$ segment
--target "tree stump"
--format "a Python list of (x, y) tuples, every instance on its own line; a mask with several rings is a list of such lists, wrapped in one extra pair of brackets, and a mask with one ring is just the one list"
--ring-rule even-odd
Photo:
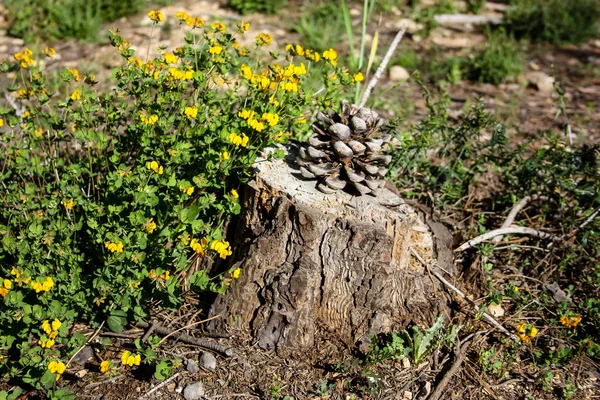
[[(399, 331), (411, 322), (429, 325), (446, 306), (446, 299), (438, 283), (411, 254), (411, 246), (427, 261), (434, 260), (434, 237), (420, 216), (406, 204), (395, 207), (382, 206), (372, 195), (355, 197), (343, 192), (328, 196), (317, 190), (314, 181), (304, 180), (293, 167), (294, 154), (283, 160), (259, 160), (256, 165), (258, 172), (246, 191), (245, 213), (232, 246), (245, 246), (246, 256), (235, 264), (241, 268), (240, 278), (232, 282), (226, 293), (218, 296), (212, 305), (209, 314), (223, 317), (211, 321), (208, 330), (239, 329), (251, 335), (262, 349), (275, 349), (279, 355), (303, 354), (325, 335), (350, 348), (359, 345), (364, 351), (372, 334)], [(294, 153), (294, 147), (288, 146), (289, 153)]]

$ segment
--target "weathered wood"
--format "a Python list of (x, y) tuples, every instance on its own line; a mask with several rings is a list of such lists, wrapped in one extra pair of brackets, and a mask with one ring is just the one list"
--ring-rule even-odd
[(381, 206), (373, 196), (354, 197), (342, 192), (334, 195), (326, 195), (317, 190), (314, 181), (302, 180), (300, 173), (288, 165), (289, 160), (260, 160), (257, 164), (258, 174), (247, 193), (246, 212), (236, 245), (249, 244), (245, 258), (236, 263), (243, 271), (224, 295), (219, 295), (211, 308), (210, 315), (220, 314), (224, 318), (211, 321), (209, 329), (239, 329), (250, 334), (262, 348), (274, 348), (280, 354), (301, 354), (312, 347), (320, 334), (339, 340), (340, 344), (352, 347), (358, 343), (367, 346), (370, 334), (401, 330), (408, 322), (428, 323), (435, 319), (445, 306), (445, 297), (436, 280), (425, 274), (422, 265), (411, 255), (410, 247), (414, 248), (428, 261), (434, 257), (432, 234), (417, 213), (406, 204), (392, 208)]

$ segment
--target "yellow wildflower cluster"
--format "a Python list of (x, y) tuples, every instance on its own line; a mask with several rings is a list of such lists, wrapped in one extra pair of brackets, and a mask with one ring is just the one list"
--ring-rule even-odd
[(69, 68), (68, 70), (72, 75), (75, 81), (77, 82), (81, 82), (82, 78), (82, 77), (78, 70), (74, 68)]
[(164, 16), (163, 16), (162, 12), (161, 12), (157, 10), (151, 10), (147, 15), (152, 21), (156, 23), (161, 22), (164, 20)]
[(13, 285), (11, 281), (7, 279), (2, 279), (4, 280), (0, 281), (1, 285), (0, 286), (0, 296), (5, 297), (13, 287)]
[(138, 68), (142, 67), (143, 63), (141, 59), (137, 57), (132, 57), (127, 61), (129, 65), (133, 64)]
[(226, 29), (225, 25), (224, 24), (219, 22), (216, 22), (212, 24), (211, 23), (210, 28), (216, 31), (220, 31), (221, 33), (225, 33)]
[(146, 163), (146, 168), (153, 171), (159, 175), (162, 175), (164, 171), (163, 167), (158, 164), (158, 162), (154, 161), (150, 161)]
[(42, 127), (38, 127), (34, 132), (34, 136), (37, 138), (40, 138), (42, 135), (43, 131)]
[(248, 31), (250, 27), (250, 23), (243, 20), (242, 20), (238, 26), (239, 31), (240, 33), (244, 33)]
[(154, 223), (153, 218), (151, 218), (147, 220), (146, 221), (144, 224), (144, 228), (146, 232), (151, 234), (155, 230), (157, 226), (155, 222)]
[(111, 370), (113, 365), (111, 361), (109, 360), (105, 360), (100, 363), (100, 369), (101, 373), (105, 373)]
[(241, 271), (241, 270), (238, 266), (238, 268), (234, 270), (229, 272), (230, 276), (235, 279), (239, 278)]
[(189, 26), (193, 28), (198, 28), (203, 26), (204, 22), (201, 18), (197, 17), (192, 17), (187, 14), (188, 13), (182, 12), (178, 12), (177, 11), (176, 16), (180, 23), (184, 23)]
[(24, 52), (17, 52), (14, 56), (15, 60), (17, 60), (22, 68), (27, 68), (33, 65), (34, 61), (32, 57), (31, 57), (33, 53), (30, 49), (26, 48), (25, 48)]
[(234, 42), (232, 45), (232, 46), (235, 50), (239, 56), (246, 56), (248, 53), (248, 49), (244, 47), (241, 46), (238, 42)]
[(55, 344), (55, 340), (46, 338), (40, 338), (42, 339), (38, 340), (38, 343), (42, 348), (49, 349)]
[(167, 64), (173, 64), (177, 63), (178, 59), (173, 53), (167, 52), (168, 53), (164, 53), (163, 56), (164, 59)]
[(70, 98), (74, 101), (76, 101), (81, 100), (82, 96), (81, 95), (81, 91), (79, 89), (75, 89), (71, 95)]
[(239, 198), (239, 194), (238, 194), (237, 190), (233, 189), (231, 189), (231, 197), (235, 200), (237, 200)]
[(169, 74), (169, 78), (173, 80), (186, 81), (192, 80), (193, 78), (193, 74), (194, 72), (192, 68), (190, 67), (184, 70), (179, 68), (172, 67), (168, 69)]
[(15, 276), (15, 284), (16, 282), (20, 288), (23, 284), (26, 285), (31, 281), (31, 277), (25, 276), (24, 272), (21, 270), (16, 269), (18, 268), (13, 267), (11, 270), (11, 275)]
[(191, 120), (196, 118), (198, 112), (198, 108), (195, 106), (191, 107), (185, 107), (184, 113), (187, 118)]
[(322, 57), (326, 60), (333, 66), (337, 66), (337, 52), (334, 50), (330, 48), (329, 50), (324, 51)]
[(44, 320), (42, 324), (42, 329), (50, 339), (55, 339), (58, 334), (58, 330), (62, 326), (62, 322), (58, 319), (54, 319), (51, 323), (48, 320)]
[(279, 115), (274, 113), (263, 113), (261, 117), (261, 120), (267, 122), (270, 127), (274, 127), (279, 121)]
[(32, 90), (30, 89), (21, 89), (16, 93), (15, 97), (19, 99), (26, 99), (30, 97), (34, 94)]
[(249, 139), (249, 137), (243, 133), (242, 132), (242, 136), (237, 135), (237, 134), (232, 132), (229, 136), (229, 141), (236, 146), (239, 146), (246, 147), (248, 143)]
[(48, 58), (54, 58), (55, 54), (56, 54), (56, 50), (54, 48), (47, 46), (45, 46), (44, 53)]
[(228, 160), (229, 160), (230, 157), (228, 152), (226, 151), (225, 151), (221, 153), (219, 157), (220, 162), (222, 162)]
[(140, 119), (144, 124), (149, 125), (154, 125), (158, 120), (158, 116), (156, 115), (152, 115), (148, 116), (142, 113), (140, 115)]
[(210, 246), (210, 249), (216, 251), (222, 259), (224, 259), (228, 256), (232, 254), (232, 253), (230, 245), (227, 241), (222, 240), (220, 241), (213, 241)]
[(118, 252), (116, 253), (121, 253), (124, 251), (123, 244), (121, 241), (117, 242), (113, 242), (107, 241), (105, 243), (105, 247), (111, 252), (113, 253)]
[(57, 380), (59, 379), (61, 375), (65, 372), (66, 368), (66, 366), (63, 362), (52, 360), (48, 365), (48, 369), (51, 373), (56, 374), (57, 374), (56, 379)]
[(209, 49), (209, 53), (213, 55), (219, 55), (222, 53), (223, 49), (219, 44), (213, 44)]
[(208, 244), (207, 240), (204, 238), (198, 240), (194, 238), (189, 242), (190, 247), (201, 257), (205, 255), (205, 249), (207, 248)]
[(525, 343), (529, 343), (530, 342), (530, 338), (534, 338), (538, 335), (538, 330), (535, 326), (527, 325), (523, 322), (521, 322), (516, 329), (517, 333), (517, 337), (523, 342)]
[(189, 196), (191, 196), (192, 195), (194, 191), (194, 187), (192, 186), (187, 187), (183, 185), (181, 185), (179, 186), (180, 190), (181, 190)]
[(31, 283), (31, 287), (35, 290), (36, 293), (43, 292), (41, 291), (48, 292), (54, 286), (54, 282), (52, 278), (50, 277), (46, 277), (44, 281), (41, 283), (37, 280)]
[(72, 210), (74, 205), (74, 203), (73, 199), (69, 199), (67, 202), (67, 200), (63, 200), (62, 203), (66, 210)]
[(161, 279), (165, 281), (171, 279), (169, 271), (166, 271), (159, 275), (158, 275), (154, 269), (151, 269), (148, 274), (148, 277), (151, 279)]
[(353, 82), (355, 83), (360, 82), (364, 80), (364, 77), (361, 72), (359, 72), (353, 76)]
[(273, 40), (272, 36), (270, 34), (264, 33), (259, 33), (261, 34), (257, 35), (255, 39), (258, 46), (266, 46), (270, 44)]
[(308, 49), (304, 49), (299, 45), (288, 44), (286, 47), (286, 51), (292, 55), (297, 55), (302, 56), (307, 59), (316, 62), (320, 62), (321, 56), (319, 52)]
[(570, 316), (562, 316), (560, 317), (560, 321), (562, 325), (568, 328), (574, 328), (578, 326), (582, 319), (581, 315)]
[(141, 359), (141, 358), (140, 354), (136, 354), (132, 353), (128, 350), (126, 350), (122, 353), (121, 357), (121, 361), (123, 365), (131, 366), (136, 365), (140, 365)]

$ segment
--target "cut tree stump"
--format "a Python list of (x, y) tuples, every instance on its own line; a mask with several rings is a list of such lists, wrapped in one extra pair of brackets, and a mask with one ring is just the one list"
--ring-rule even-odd
[[(274, 349), (281, 355), (301, 355), (325, 337), (329, 340), (337, 339), (341, 345), (353, 348), (358, 344), (362, 351), (368, 349), (371, 334), (397, 332), (412, 322), (429, 326), (446, 307), (446, 294), (436, 279), (426, 273), (421, 264), (410, 253), (411, 246), (427, 261), (434, 260), (434, 237), (420, 216), (406, 203), (396, 207), (384, 207), (371, 195), (355, 197), (343, 192), (328, 196), (317, 190), (314, 181), (304, 180), (293, 163), (294, 155), (290, 153), (285, 160), (258, 160), (256, 177), (244, 194), (246, 210), (231, 247), (244, 247), (245, 257), (235, 264), (242, 269), (240, 277), (232, 282), (226, 293), (217, 297), (210, 309), (209, 316), (221, 315), (207, 326), (212, 331), (239, 330), (251, 335), (261, 348)], [(291, 144), (286, 150), (294, 154), (295, 148)]]

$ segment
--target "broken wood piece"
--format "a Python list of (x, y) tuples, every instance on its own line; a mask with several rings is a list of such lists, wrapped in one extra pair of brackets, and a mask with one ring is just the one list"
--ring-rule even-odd
[(485, 25), (489, 24), (498, 25), (503, 22), (503, 17), (501, 16), (474, 15), (470, 14), (439, 14), (434, 16), (434, 19), (439, 25), (447, 27), (459, 26), (472, 25)]

